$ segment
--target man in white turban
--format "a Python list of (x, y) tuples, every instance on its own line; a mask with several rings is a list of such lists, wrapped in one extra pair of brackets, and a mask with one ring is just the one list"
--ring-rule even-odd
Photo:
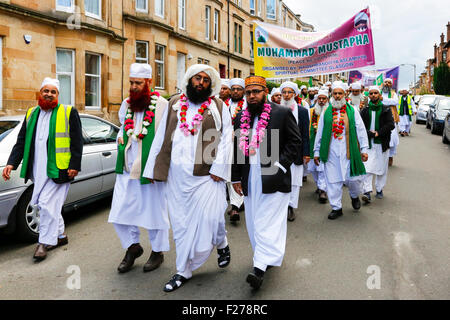
[(400, 120), (398, 125), (401, 136), (409, 136), (410, 131), (411, 127), (412, 117), (413, 115), (417, 114), (416, 107), (411, 95), (409, 95), (409, 88), (402, 88), (399, 92), (401, 95), (399, 99), (398, 108), (398, 112)]
[(350, 92), (349, 97), (349, 103), (353, 105), (357, 110), (360, 110), (367, 105), (367, 101), (368, 99), (362, 94), (361, 89), (361, 83), (359, 82), (355, 82), (350, 85), (351, 94)]
[(269, 100), (277, 104), (281, 104), (282, 97), (280, 88), (274, 87), (271, 92)]
[(315, 87), (312, 87), (308, 88), (308, 96), (305, 100), (306, 104), (307, 102), (309, 106), (313, 106), (315, 102)]
[(25, 184), (29, 178), (34, 185), (30, 203), (32, 209), (33, 227), (39, 228), (39, 240), (33, 257), (37, 263), (45, 259), (48, 251), (68, 243), (68, 238), (65, 233), (64, 221), (61, 212), (66, 199), (70, 184), (81, 169), (81, 162), (83, 146), (83, 139), (80, 119), (77, 110), (71, 106), (60, 104), (58, 100), (60, 87), (58, 79), (45, 78), (40, 88), (38, 106), (28, 109), (15, 145), (3, 171), (3, 177), (5, 181), (10, 179), (11, 170), (16, 170), (22, 161), (20, 177), (25, 179)]
[(305, 99), (308, 97), (308, 90), (306, 85), (302, 85), (300, 89), (300, 98)]
[(363, 162), (367, 161), (368, 140), (365, 126), (358, 111), (345, 100), (345, 86), (343, 82), (339, 81), (335, 81), (332, 86), (332, 97), (330, 100), (330, 105), (323, 111), (318, 124), (317, 134), (315, 139), (314, 154), (314, 161), (317, 166), (323, 161), (324, 167), (328, 197), (332, 210), (327, 219), (335, 219), (343, 215), (342, 208), (342, 196), (344, 183), (348, 186), (349, 192), (352, 202), (352, 206), (355, 210), (359, 210), (361, 206), (359, 195), (361, 192), (361, 178), (366, 172)]
[(135, 63), (130, 66), (129, 82), (130, 81), (129, 97), (124, 100), (119, 111), (119, 119), (121, 126), (118, 136), (118, 151), (116, 165), (116, 179), (111, 207), (108, 222), (113, 224), (122, 246), (126, 251), (125, 256), (118, 267), (118, 272), (123, 273), (130, 271), (135, 260), (143, 254), (143, 249), (139, 242), (140, 234), (139, 227), (146, 229), (148, 233), (152, 251), (143, 268), (143, 272), (149, 272), (159, 267), (164, 260), (163, 251), (169, 251), (169, 231), (170, 227), (165, 196), (165, 183), (161, 182), (151, 183), (142, 175), (154, 137), (161, 124), (161, 118), (167, 107), (168, 103), (159, 93), (150, 88), (152, 81), (152, 70), (149, 64)]
[(219, 94), (219, 98), (223, 101), (225, 102), (226, 101), (230, 98), (231, 94), (231, 90), (230, 81), (229, 79), (221, 79), (221, 88)]
[(383, 105), (390, 106), (393, 116), (395, 124), (395, 128), (391, 132), (390, 146), (389, 155), (389, 166), (393, 166), (393, 158), (397, 152), (397, 148), (399, 143), (398, 124), (400, 120), (399, 118), (397, 106), (399, 101), (399, 99), (396, 93), (393, 89), (393, 80), (390, 78), (386, 78), (381, 89), (382, 96), (381, 98)]
[(226, 235), (224, 214), (228, 205), (226, 197), (226, 181), (230, 181), (232, 148), (232, 129), (230, 112), (220, 99), (213, 97), (219, 93), (221, 82), (218, 72), (209, 65), (195, 64), (188, 69), (183, 79), (182, 94), (172, 98), (162, 118), (160, 127), (155, 136), (143, 176), (156, 181), (167, 181), (167, 196), (169, 213), (176, 250), (176, 265), (177, 273), (165, 284), (164, 291), (169, 292), (177, 289), (192, 277), (192, 272), (205, 263), (215, 247), (217, 247), (219, 268), (226, 267), (230, 262), (230, 252)]

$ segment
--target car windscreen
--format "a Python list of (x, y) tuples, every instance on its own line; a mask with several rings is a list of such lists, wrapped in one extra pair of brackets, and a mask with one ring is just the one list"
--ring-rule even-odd
[(17, 121), (7, 120), (9, 121), (4, 120), (0, 120), (0, 143), (20, 122), (21, 121)]
[(435, 100), (437, 98), (433, 97), (424, 97), (420, 100), (420, 104), (424, 104), (428, 105), (432, 104)]
[(450, 99), (444, 99), (440, 101), (438, 106), (438, 110), (441, 111), (450, 111)]

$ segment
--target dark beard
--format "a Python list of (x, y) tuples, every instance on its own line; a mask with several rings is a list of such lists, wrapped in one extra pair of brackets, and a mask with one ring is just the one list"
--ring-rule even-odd
[(312, 100), (314, 99), (315, 95), (313, 94), (309, 94), (309, 99)]
[(252, 117), (257, 116), (259, 116), (262, 112), (264, 108), (264, 102), (260, 102), (262, 103), (255, 104), (251, 104), (247, 103), (247, 107)]
[(207, 88), (209, 89), (202, 90), (199, 92), (196, 90), (192, 84), (191, 80), (190, 80), (187, 86), (187, 90), (186, 94), (189, 100), (195, 104), (199, 104), (204, 102), (210, 97), (212, 92), (212, 88), (211, 85)]
[(240, 101), (244, 98), (242, 98), (236, 100), (232, 98), (231, 99), (233, 103), (235, 103)]
[(40, 97), (39, 96), (38, 104), (41, 108), (41, 109), (45, 111), (53, 109), (58, 105), (58, 99), (51, 101), (44, 99)]
[(130, 108), (132, 112), (142, 112), (147, 109), (151, 102), (150, 91), (148, 84), (145, 84), (144, 89), (139, 92), (135, 92), (130, 90), (129, 95), (129, 100)]

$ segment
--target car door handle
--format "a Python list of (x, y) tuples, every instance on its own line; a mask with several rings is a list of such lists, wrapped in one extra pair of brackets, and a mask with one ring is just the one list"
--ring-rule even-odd
[(112, 153), (110, 152), (103, 152), (102, 155), (106, 157), (109, 156), (111, 156)]

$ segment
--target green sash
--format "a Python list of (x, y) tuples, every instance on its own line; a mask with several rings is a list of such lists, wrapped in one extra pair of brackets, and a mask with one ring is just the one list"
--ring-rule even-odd
[[(369, 126), (371, 125), (372, 121), (372, 111), (376, 111), (375, 122), (375, 131), (379, 132), (379, 126), (380, 126), (379, 122), (382, 110), (382, 102), (380, 101), (375, 106), (370, 100), (369, 105)], [(374, 138), (374, 143), (381, 144), (381, 140), (379, 136)], [(369, 149), (373, 148), (372, 147), (372, 139), (369, 139)]]
[[(149, 154), (150, 150), (155, 134), (155, 123), (154, 118), (152, 122), (147, 128), (148, 133), (142, 140), (141, 168), (141, 173), (140, 184), (148, 184), (151, 182), (142, 176)], [(118, 144), (118, 152), (115, 172), (118, 174), (123, 174), (123, 171), (125, 159), (125, 149), (128, 143), (129, 138), (125, 130), (125, 125), (123, 131), (123, 136), (124, 144)], [(145, 116), (145, 112), (149, 110), (148, 108), (144, 112), (144, 118)], [(134, 117), (134, 113), (132, 113), (132, 120)]]
[[(348, 102), (346, 105), (346, 113), (348, 118), (349, 134), (349, 140), (350, 166), (350, 177), (358, 176), (366, 174), (366, 170), (361, 158), (361, 154), (359, 149), (357, 137), (355, 121), (354, 109)], [(323, 114), (323, 129), (320, 150), (320, 161), (326, 163), (328, 159), (330, 145), (332, 137), (332, 125), (333, 123), (332, 106), (331, 103)]]

